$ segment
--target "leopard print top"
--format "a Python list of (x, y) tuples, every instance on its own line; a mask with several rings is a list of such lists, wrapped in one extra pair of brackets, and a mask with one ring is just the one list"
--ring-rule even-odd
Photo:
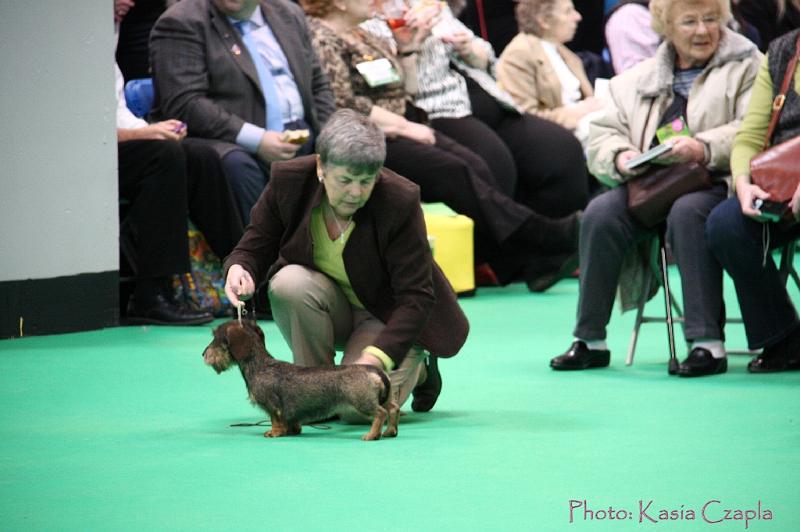
[(356, 64), (366, 61), (386, 58), (391, 62), (402, 78), (403, 72), (397, 56), (392, 51), (388, 43), (384, 43), (380, 38), (358, 28), (344, 34), (336, 33), (319, 19), (314, 17), (307, 17), (313, 45), (318, 55), (323, 69), (328, 76), (334, 95), (337, 108), (349, 108), (369, 116), (373, 105), (403, 116), (406, 110), (406, 95), (402, 80), (378, 87), (370, 87), (356, 68)]

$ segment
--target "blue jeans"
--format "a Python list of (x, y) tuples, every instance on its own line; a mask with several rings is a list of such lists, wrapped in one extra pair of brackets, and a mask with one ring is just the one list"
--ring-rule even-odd
[[(798, 316), (772, 257), (768, 254), (764, 261), (765, 225), (743, 215), (737, 197), (732, 197), (717, 206), (709, 215), (706, 225), (706, 239), (713, 254), (732, 278), (735, 286), (750, 349), (757, 349), (773, 345), (783, 339), (799, 325)], [(788, 228), (778, 224), (767, 224), (766, 228), (769, 232), (769, 249), (777, 248), (800, 236), (800, 226), (796, 225)]]

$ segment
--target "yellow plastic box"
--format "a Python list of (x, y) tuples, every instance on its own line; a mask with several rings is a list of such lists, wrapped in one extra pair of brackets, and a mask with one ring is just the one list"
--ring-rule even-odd
[(423, 204), (423, 209), (429, 241), (432, 247), (434, 259), (442, 270), (458, 295), (471, 295), (475, 292), (474, 269), (474, 254), (473, 235), (474, 223), (469, 217), (455, 213), (445, 205), (441, 203)]

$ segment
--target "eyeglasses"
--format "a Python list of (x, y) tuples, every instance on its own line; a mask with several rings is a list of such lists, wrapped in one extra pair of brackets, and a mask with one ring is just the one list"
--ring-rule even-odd
[(710, 16), (705, 16), (700, 19), (694, 18), (688, 18), (680, 20), (677, 24), (682, 29), (688, 31), (695, 31), (699, 26), (701, 21), (706, 28), (717, 28), (720, 23), (720, 16), (716, 15), (708, 15)]

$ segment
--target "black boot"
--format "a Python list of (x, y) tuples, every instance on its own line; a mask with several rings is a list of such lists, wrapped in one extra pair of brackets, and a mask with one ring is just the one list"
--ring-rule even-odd
[(128, 301), (127, 314), (127, 324), (185, 325), (197, 325), (207, 323), (214, 319), (212, 314), (203, 310), (191, 309), (175, 300), (167, 278), (152, 278), (137, 281), (134, 293)]
[(550, 218), (534, 212), (512, 236), (513, 242), (523, 245), (527, 248), (533, 248), (554, 253), (560, 252), (569, 253), (577, 251), (580, 227), (581, 211), (577, 211), (567, 216), (560, 218)]
[(442, 384), (441, 374), (438, 369), (437, 357), (433, 355), (429, 355), (426, 361), (427, 377), (423, 383), (415, 387), (413, 392), (412, 410), (416, 412), (427, 412), (431, 410), (435, 404), (441, 392)]

